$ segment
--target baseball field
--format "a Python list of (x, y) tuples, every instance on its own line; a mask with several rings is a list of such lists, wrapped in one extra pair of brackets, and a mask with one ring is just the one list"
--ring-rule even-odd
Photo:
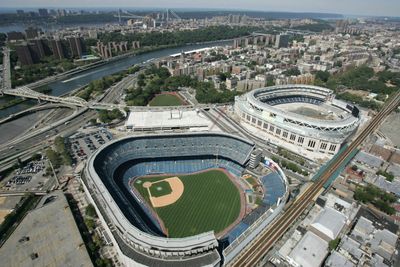
[(176, 95), (172, 94), (168, 94), (164, 93), (166, 94), (159, 94), (154, 97), (149, 103), (150, 106), (179, 106), (184, 104), (184, 102)]
[[(218, 170), (211, 170), (189, 175), (148, 176), (139, 178), (134, 180), (133, 184), (135, 188), (149, 204), (154, 210), (162, 221), (169, 237), (185, 237), (209, 231), (214, 230), (216, 234), (222, 231), (234, 222), (240, 214), (241, 206), (240, 194), (238, 189), (229, 178), (225, 172)], [(165, 202), (164, 205), (160, 205), (160, 201)]]

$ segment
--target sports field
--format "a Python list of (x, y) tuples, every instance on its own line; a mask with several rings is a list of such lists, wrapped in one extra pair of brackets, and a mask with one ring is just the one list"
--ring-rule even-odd
[(158, 94), (160, 95), (156, 95), (149, 103), (150, 106), (176, 106), (183, 105), (184, 103), (178, 96), (171, 94)]
[[(236, 220), (240, 214), (241, 206), (240, 194), (238, 189), (230, 180), (224, 172), (217, 170), (211, 170), (190, 175), (176, 175), (182, 182), (184, 187), (182, 195), (173, 203), (163, 207), (153, 208), (163, 222), (169, 237), (185, 237), (202, 233), (208, 231), (214, 230), (216, 234), (222, 231)], [(134, 181), (134, 186), (137, 190), (146, 200), (152, 207), (151, 197), (163, 197), (161, 192), (165, 192), (166, 196), (173, 193), (174, 189), (163, 181), (170, 176), (144, 177), (139, 178)], [(147, 182), (147, 188), (143, 186)], [(154, 183), (149, 187), (150, 183)], [(151, 192), (156, 192), (155, 195)]]

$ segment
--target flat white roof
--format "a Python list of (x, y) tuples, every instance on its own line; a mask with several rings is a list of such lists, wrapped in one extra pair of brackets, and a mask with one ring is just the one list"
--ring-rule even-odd
[(297, 265), (303, 267), (311, 267), (320, 266), (328, 253), (328, 242), (322, 239), (312, 232), (308, 231), (292, 251), (289, 255), (289, 258), (294, 261)]
[(312, 224), (311, 226), (316, 229), (323, 233), (331, 239), (335, 239), (338, 235), (342, 229), (346, 222), (346, 218), (345, 215), (338, 211), (334, 209), (327, 207), (320, 213)]
[(130, 113), (127, 121), (125, 125), (126, 127), (135, 129), (136, 128), (156, 128), (163, 127), (161, 128), (182, 127), (212, 127), (212, 122), (206, 118), (203, 114), (195, 110), (182, 111), (178, 110), (169, 110), (167, 111), (134, 111)]

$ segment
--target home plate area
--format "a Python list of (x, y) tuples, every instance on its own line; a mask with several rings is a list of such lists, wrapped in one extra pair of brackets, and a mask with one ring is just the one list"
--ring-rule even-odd
[(143, 187), (147, 189), (149, 197), (151, 203), (154, 208), (164, 207), (172, 204), (176, 202), (182, 195), (184, 191), (184, 186), (181, 180), (177, 177), (172, 177), (154, 182), (144, 182)]

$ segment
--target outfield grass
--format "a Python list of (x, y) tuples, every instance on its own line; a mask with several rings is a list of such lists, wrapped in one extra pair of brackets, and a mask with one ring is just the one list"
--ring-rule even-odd
[[(217, 233), (220, 232), (236, 220), (240, 213), (241, 204), (240, 199), (240, 194), (236, 186), (229, 179), (224, 172), (215, 170), (205, 172), (191, 175), (177, 175), (184, 184), (184, 192), (180, 199), (175, 203), (165, 207), (155, 208), (155, 210), (167, 229), (169, 237), (185, 237), (213, 230)], [(165, 176), (163, 177), (151, 177), (139, 178), (142, 183), (135, 183), (134, 186), (143, 197), (150, 203), (147, 190), (143, 186), (144, 181), (155, 182), (172, 176)]]
[(149, 103), (150, 106), (177, 106), (182, 105), (184, 104), (181, 99), (177, 96), (170, 94), (158, 94), (160, 95), (156, 95)]

